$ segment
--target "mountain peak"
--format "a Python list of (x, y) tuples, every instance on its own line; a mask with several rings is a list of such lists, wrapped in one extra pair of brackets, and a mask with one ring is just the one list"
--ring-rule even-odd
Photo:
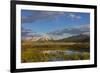
[(46, 41), (51, 40), (51, 37), (49, 35), (45, 34), (41, 36), (39, 40), (40, 41)]

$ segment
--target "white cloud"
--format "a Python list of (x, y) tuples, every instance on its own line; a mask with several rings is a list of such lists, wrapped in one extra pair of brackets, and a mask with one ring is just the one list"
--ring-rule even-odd
[(73, 13), (69, 13), (68, 16), (69, 18), (74, 19), (81, 19), (82, 17), (77, 15)]

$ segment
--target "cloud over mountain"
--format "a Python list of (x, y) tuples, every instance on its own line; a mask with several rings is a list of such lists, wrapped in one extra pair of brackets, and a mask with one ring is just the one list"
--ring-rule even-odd
[(79, 26), (71, 28), (65, 28), (63, 29), (50, 32), (47, 34), (54, 35), (59, 35), (70, 34), (75, 35), (84, 33), (89, 32), (90, 32), (90, 27), (89, 26), (91, 25), (82, 25), (80, 26)]
[(31, 38), (32, 37), (40, 37), (41, 35), (36, 33), (29, 29), (26, 29), (22, 27), (21, 30), (21, 35), (22, 39), (29, 37)]

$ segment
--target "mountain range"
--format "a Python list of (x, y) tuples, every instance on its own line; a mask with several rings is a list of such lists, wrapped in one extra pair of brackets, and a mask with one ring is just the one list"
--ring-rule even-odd
[(57, 40), (56, 40), (50, 36), (46, 34), (39, 36), (41, 35), (37, 36), (35, 35), (31, 36), (27, 36), (22, 39), (23, 40), (37, 41), (52, 41), (65, 42), (89, 42), (90, 38), (90, 35), (86, 33), (82, 33), (84, 34), (75, 35), (65, 38)]
[(67, 42), (89, 42), (90, 40), (90, 36), (88, 35), (82, 34), (78, 34), (80, 35), (73, 36), (59, 40), (57, 41), (59, 41), (62, 42), (60, 41)]

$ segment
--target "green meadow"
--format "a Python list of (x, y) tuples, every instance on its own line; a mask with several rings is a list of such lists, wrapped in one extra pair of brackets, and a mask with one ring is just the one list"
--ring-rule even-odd
[(60, 42), (46, 41), (42, 41), (38, 42), (40, 41), (35, 42), (31, 41), (22, 41), (21, 52), (21, 61), (22, 63), (35, 62), (42, 62), (57, 61), (67, 61), (72, 60), (70, 61), (75, 60), (86, 60), (90, 59), (90, 52), (89, 54), (90, 50), (90, 47), (88, 42), (80, 43), (82, 42)]

